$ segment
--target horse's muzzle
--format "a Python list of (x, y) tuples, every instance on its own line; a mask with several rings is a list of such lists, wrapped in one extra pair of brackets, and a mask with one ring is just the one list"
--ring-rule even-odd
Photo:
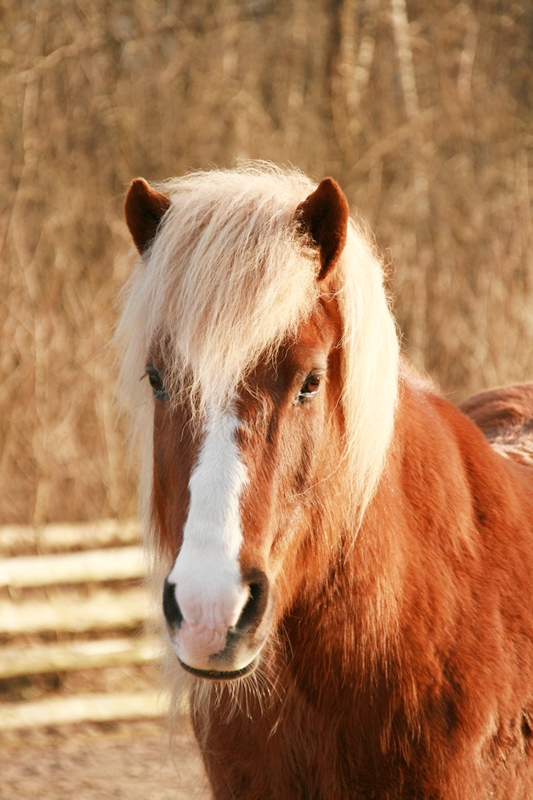
[(245, 585), (248, 589), (248, 598), (235, 625), (223, 629), (200, 624), (189, 624), (182, 613), (176, 598), (176, 584), (166, 579), (163, 591), (163, 609), (171, 642), (182, 667), (193, 675), (213, 680), (231, 680), (240, 678), (252, 672), (257, 665), (259, 654), (268, 633), (271, 602), (268, 577), (260, 570), (253, 570), (246, 574)]

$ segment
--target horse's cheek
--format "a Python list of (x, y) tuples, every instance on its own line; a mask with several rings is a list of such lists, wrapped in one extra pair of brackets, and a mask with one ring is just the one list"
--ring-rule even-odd
[(313, 494), (313, 485), (315, 481), (319, 458), (319, 449), (317, 443), (320, 442), (324, 426), (323, 404), (317, 403), (315, 408), (297, 408), (293, 410), (292, 418), (286, 420), (286, 428), (280, 433), (283, 444), (280, 448), (272, 493), (271, 512), (271, 524), (273, 535), (271, 559), (276, 562), (282, 562), (289, 549), (294, 550), (298, 548), (298, 541), (305, 533), (309, 507)]
[(159, 531), (164, 550), (174, 559), (180, 550), (183, 538), (183, 530), (187, 516), (189, 504), (188, 478), (192, 464), (190, 464), (192, 448), (190, 442), (183, 443), (186, 429), (177, 415), (172, 414), (166, 406), (157, 403), (154, 414), (154, 430), (153, 437), (154, 443), (152, 497), (152, 514)]
[(275, 520), (276, 498), (276, 486), (274, 465), (269, 453), (264, 458), (254, 457), (254, 451), (252, 447), (245, 455), (245, 462), (248, 468), (249, 480), (245, 488), (241, 499), (240, 510), (241, 522), (244, 536), (240, 561), (243, 571), (252, 566), (266, 571), (270, 561), (272, 549), (275, 544), (276, 524)]
[(293, 474), (292, 479), (294, 496), (305, 501), (306, 497), (312, 490), (312, 486), (315, 481), (320, 459), (320, 444), (324, 439), (326, 398), (318, 396), (308, 408), (297, 409), (301, 412), (298, 416), (296, 429), (297, 435), (295, 439), (297, 443), (293, 460)]

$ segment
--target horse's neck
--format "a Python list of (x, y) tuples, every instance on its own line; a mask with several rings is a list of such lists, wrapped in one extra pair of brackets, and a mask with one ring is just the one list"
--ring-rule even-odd
[[(416, 384), (408, 380), (403, 384), (398, 409), (395, 435), (381, 483), (356, 537), (345, 531), (341, 548), (324, 571), (323, 584), (318, 596), (308, 598), (309, 627), (305, 632), (308, 645), (337, 652), (324, 653), (324, 664), (333, 659), (353, 673), (354, 657), (386, 671), (401, 656), (406, 659), (405, 638), (410, 637), (411, 642), (431, 636), (445, 648), (452, 641), (454, 628), (464, 613), (471, 589), (478, 579), (482, 537), (485, 550), (493, 531), (480, 532), (479, 505), (494, 506), (494, 496), (509, 480), (507, 464), (496, 456), (476, 426), (453, 406), (431, 391), (427, 384)], [(501, 547), (495, 538), (488, 547)]]

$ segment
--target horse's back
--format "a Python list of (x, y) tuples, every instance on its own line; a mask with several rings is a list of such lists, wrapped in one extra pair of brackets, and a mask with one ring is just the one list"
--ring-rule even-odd
[(479, 393), (460, 404), (459, 408), (476, 423), (494, 449), (506, 458), (528, 466), (533, 466), (533, 383), (525, 383), (507, 387), (497, 388)]

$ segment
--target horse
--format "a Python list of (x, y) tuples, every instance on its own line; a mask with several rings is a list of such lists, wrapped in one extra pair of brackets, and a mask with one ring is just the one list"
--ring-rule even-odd
[(129, 393), (141, 462), (141, 504), (155, 559), (173, 670), (185, 676), (193, 727), (215, 800), (488, 800), (532, 800), (533, 784), (533, 383), (484, 393), (457, 407), (407, 365), (401, 353), (382, 261), (364, 225), (351, 216), (347, 200), (333, 178), (314, 183), (300, 172), (254, 162), (235, 169), (195, 172), (152, 188), (143, 178), (132, 181), (125, 202), (126, 222), (140, 257), (127, 286), (117, 335), (122, 347), (121, 387)]

